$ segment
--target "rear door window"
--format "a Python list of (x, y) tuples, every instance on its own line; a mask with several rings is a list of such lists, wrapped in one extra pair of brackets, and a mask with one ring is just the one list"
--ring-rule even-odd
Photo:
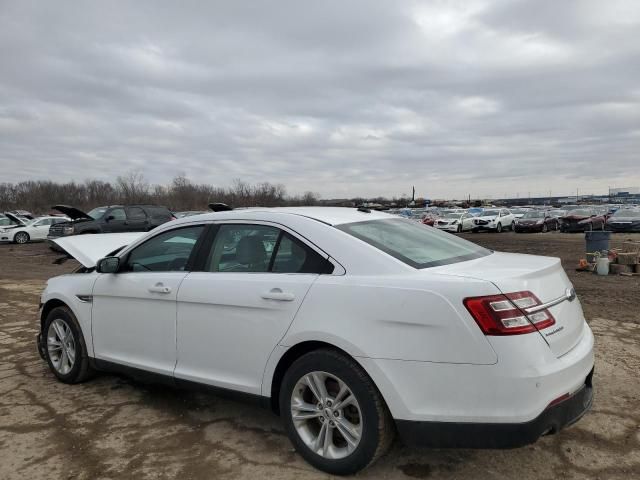
[(146, 215), (143, 209), (139, 207), (129, 207), (127, 210), (127, 215), (128, 219), (133, 220), (144, 220), (146, 219)]

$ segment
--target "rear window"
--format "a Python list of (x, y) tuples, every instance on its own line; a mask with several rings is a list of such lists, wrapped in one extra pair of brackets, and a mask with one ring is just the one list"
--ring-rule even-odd
[(375, 220), (339, 225), (335, 227), (375, 247), (405, 263), (415, 268), (425, 268), (455, 263), (474, 259), (490, 255), (491, 251), (455, 236), (421, 224), (413, 221), (400, 219), (389, 219), (387, 220)]

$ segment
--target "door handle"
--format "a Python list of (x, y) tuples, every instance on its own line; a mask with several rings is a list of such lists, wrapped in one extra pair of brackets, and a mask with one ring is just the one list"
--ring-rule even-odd
[(158, 283), (157, 283), (153, 286), (148, 288), (148, 291), (152, 293), (156, 293), (167, 294), (171, 292), (171, 288), (167, 286), (165, 286), (160, 282)]
[(281, 288), (274, 288), (261, 294), (261, 298), (268, 300), (285, 301), (293, 301), (295, 298), (295, 294), (287, 292), (283, 292)]

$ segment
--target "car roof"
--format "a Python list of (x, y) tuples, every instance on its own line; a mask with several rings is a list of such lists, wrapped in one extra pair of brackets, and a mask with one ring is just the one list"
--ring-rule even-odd
[(372, 210), (367, 212), (360, 211), (356, 208), (342, 207), (252, 207), (220, 212), (213, 212), (200, 215), (180, 218), (172, 224), (193, 222), (196, 217), (206, 220), (240, 220), (244, 219), (251, 220), (256, 220), (256, 214), (265, 214), (264, 218), (266, 221), (269, 214), (282, 214), (295, 215), (309, 218), (330, 225), (336, 225), (380, 219), (389, 219), (398, 218), (397, 216)]

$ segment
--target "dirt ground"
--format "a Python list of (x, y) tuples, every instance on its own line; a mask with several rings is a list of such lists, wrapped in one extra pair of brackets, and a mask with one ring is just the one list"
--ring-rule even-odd
[[(138, 383), (122, 377), (102, 375), (82, 385), (68, 386), (56, 381), (36, 352), (35, 341), (39, 295), (47, 278), (74, 270), (73, 260), (59, 266), (51, 263), (57, 257), (43, 244), (20, 245), (0, 245), (0, 479), (92, 479), (150, 478), (213, 479), (244, 478), (313, 479), (329, 477), (311, 468), (293, 451), (277, 417), (259, 407), (222, 399), (209, 394), (181, 391)], [(397, 442), (389, 454), (372, 467), (357, 476), (362, 478), (479, 479), (589, 478), (616, 479), (640, 478), (640, 277), (601, 277), (573, 270), (585, 250), (582, 234), (465, 234), (471, 240), (496, 250), (559, 256), (575, 286), (596, 338), (595, 400), (593, 410), (578, 423), (556, 435), (544, 437), (533, 446), (508, 451), (410, 449)], [(616, 236), (613, 247), (632, 235)]]

